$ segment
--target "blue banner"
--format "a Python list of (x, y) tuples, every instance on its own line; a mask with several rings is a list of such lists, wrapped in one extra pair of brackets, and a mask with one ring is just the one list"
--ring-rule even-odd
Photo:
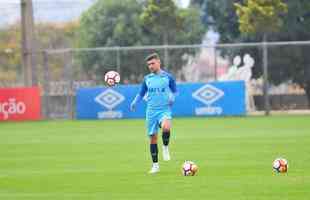
[[(224, 116), (245, 115), (246, 111), (245, 106), (245, 86), (243, 81), (228, 81), (226, 82), (196, 83), (177, 84), (178, 92), (175, 103), (173, 106), (173, 116)], [(135, 112), (130, 112), (129, 107), (130, 103), (138, 92), (140, 88), (140, 85), (119, 85), (115, 87), (102, 87), (78, 89), (76, 97), (76, 107), (77, 119), (94, 119), (117, 118), (144, 118), (145, 116), (146, 103), (142, 101), (138, 104)]]

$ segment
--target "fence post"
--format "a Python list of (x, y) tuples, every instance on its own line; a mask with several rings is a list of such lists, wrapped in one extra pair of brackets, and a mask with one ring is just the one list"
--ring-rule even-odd
[(164, 48), (164, 64), (165, 70), (169, 71), (169, 58), (168, 47), (165, 43)]
[(65, 69), (65, 80), (67, 80), (67, 87), (65, 91), (66, 94), (67, 92), (67, 99), (66, 97), (67, 105), (67, 110), (68, 118), (73, 119), (74, 117), (74, 112), (73, 105), (74, 107), (73, 101), (73, 97), (75, 92), (73, 86), (73, 51), (68, 51), (68, 64), (64, 65), (66, 66), (64, 67), (68, 69)]
[(120, 52), (120, 47), (117, 47), (117, 51), (116, 49), (117, 53), (117, 61), (116, 59), (117, 67), (117, 72), (121, 75), (122, 75), (121, 72), (121, 68), (120, 64), (121, 66)]
[(217, 60), (217, 49), (215, 45), (214, 47), (214, 80), (217, 81), (218, 79), (217, 74), (217, 70), (218, 66), (216, 65), (218, 65)]
[(49, 105), (50, 87), (49, 85), (50, 81), (49, 73), (48, 58), (48, 53), (45, 51), (43, 51), (43, 69), (44, 73), (43, 88), (44, 92), (43, 93), (43, 105), (44, 115), (45, 119), (49, 119), (50, 113)]
[(263, 44), (263, 88), (264, 100), (265, 114), (267, 117), (270, 113), (269, 95), (268, 92), (269, 85), (268, 78), (268, 49), (266, 41), (266, 34), (264, 35)]

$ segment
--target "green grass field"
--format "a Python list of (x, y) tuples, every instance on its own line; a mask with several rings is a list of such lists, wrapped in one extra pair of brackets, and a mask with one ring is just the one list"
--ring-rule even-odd
[[(309, 200), (310, 196), (310, 116), (274, 116), (272, 117), (215, 118), (184, 118), (174, 119), (170, 151), (173, 159), (168, 162), (162, 162), (161, 151), (159, 156), (161, 168), (160, 173), (153, 175), (146, 174), (151, 165), (148, 142), (145, 132), (143, 120), (95, 121), (53, 121), (10, 123), (0, 123), (0, 200), (92, 200), (115, 199), (134, 200), (165, 199), (256, 200)], [(280, 156), (287, 158), (289, 162), (289, 170), (287, 174), (274, 174), (271, 168), (272, 160)], [(197, 176), (191, 177), (185, 177), (181, 175), (181, 166), (184, 160), (193, 160), (200, 166)]]

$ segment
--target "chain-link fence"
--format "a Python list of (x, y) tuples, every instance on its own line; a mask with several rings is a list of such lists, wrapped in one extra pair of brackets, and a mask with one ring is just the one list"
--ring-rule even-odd
[[(164, 69), (173, 73), (178, 83), (195, 82), (242, 80), (246, 81), (247, 95), (247, 112), (264, 111), (268, 114), (269, 110), (309, 110), (310, 60), (308, 54), (310, 47), (310, 41), (308, 42), (249, 43), (240, 44), (199, 45), (173, 46), (118, 47), (83, 49), (46, 50), (36, 54), (37, 62), (35, 74), (42, 91), (43, 114), (47, 118), (75, 118), (75, 93), (78, 88), (101, 86), (105, 84), (103, 79), (106, 72), (110, 70), (117, 70), (121, 75), (121, 84), (139, 84), (148, 71), (144, 58), (151, 52), (159, 53)], [(16, 79), (5, 79), (12, 74), (5, 73), (6, 65), (0, 65), (1, 76), (0, 81), (1, 87), (8, 87), (23, 86), (23, 70), (17, 66), (14, 75)], [(0, 60), (11, 59), (11, 52), (2, 52)]]
[(43, 115), (47, 118), (75, 118), (75, 93), (78, 88), (104, 86), (103, 75), (110, 70), (117, 70), (121, 75), (121, 84), (135, 84), (140, 83), (144, 75), (149, 72), (144, 60), (145, 56), (155, 51), (160, 55), (164, 69), (174, 74), (178, 82), (202, 82), (240, 80), (246, 80), (247, 96), (247, 112), (262, 111), (268, 114), (270, 110), (309, 110), (310, 88), (310, 57), (308, 53), (310, 49), (310, 41), (300, 42), (245, 43), (239, 44), (155, 46), (133, 47), (108, 47), (84, 49), (65, 49), (74, 46), (77, 40), (75, 29), (78, 25), (78, 18), (97, 1), (92, 0), (68, 1), (59, 0), (55, 1), (33, 1), (33, 11), (36, 35), (40, 35), (37, 49), (54, 49), (52, 50), (40, 50), (32, 53), (35, 59), (33, 69), (24, 69), (22, 63), (24, 55), (21, 51), (21, 1), (15, 1), (1, 2), (0, 25), (1, 38), (0, 53), (0, 87), (17, 87), (26, 86), (25, 80), (31, 70), (31, 82), (41, 88)]
[[(259, 111), (280, 110), (301, 110), (309, 108), (306, 90), (309, 85), (310, 74), (309, 76), (310, 60), (307, 56), (310, 42), (283, 42), (279, 43), (229, 44), (210, 46), (205, 45), (171, 46), (129, 47), (98, 48), (92, 49), (74, 49), (47, 51), (43, 53), (44, 58), (43, 71), (44, 77), (40, 83), (43, 87), (45, 103), (45, 116), (52, 118), (58, 117), (65, 118), (70, 118), (74, 116), (75, 92), (77, 88), (85, 87), (104, 86), (103, 76), (108, 70), (117, 70), (121, 75), (123, 84), (136, 84), (142, 81), (143, 77), (148, 71), (144, 60), (145, 56), (154, 51), (160, 54), (164, 69), (173, 73), (178, 82), (204, 82), (219, 81), (242, 80), (246, 81), (247, 91), (247, 108), (248, 112)], [(264, 44), (267, 50), (266, 58), (268, 69), (264, 71)], [(264, 80), (264, 72), (268, 79)]]

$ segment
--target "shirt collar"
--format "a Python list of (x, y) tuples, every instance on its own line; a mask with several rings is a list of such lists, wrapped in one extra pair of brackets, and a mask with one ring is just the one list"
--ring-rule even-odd
[(158, 75), (161, 76), (165, 73), (164, 72), (161, 68), (159, 72), (160, 73), (151, 73), (152, 76)]

